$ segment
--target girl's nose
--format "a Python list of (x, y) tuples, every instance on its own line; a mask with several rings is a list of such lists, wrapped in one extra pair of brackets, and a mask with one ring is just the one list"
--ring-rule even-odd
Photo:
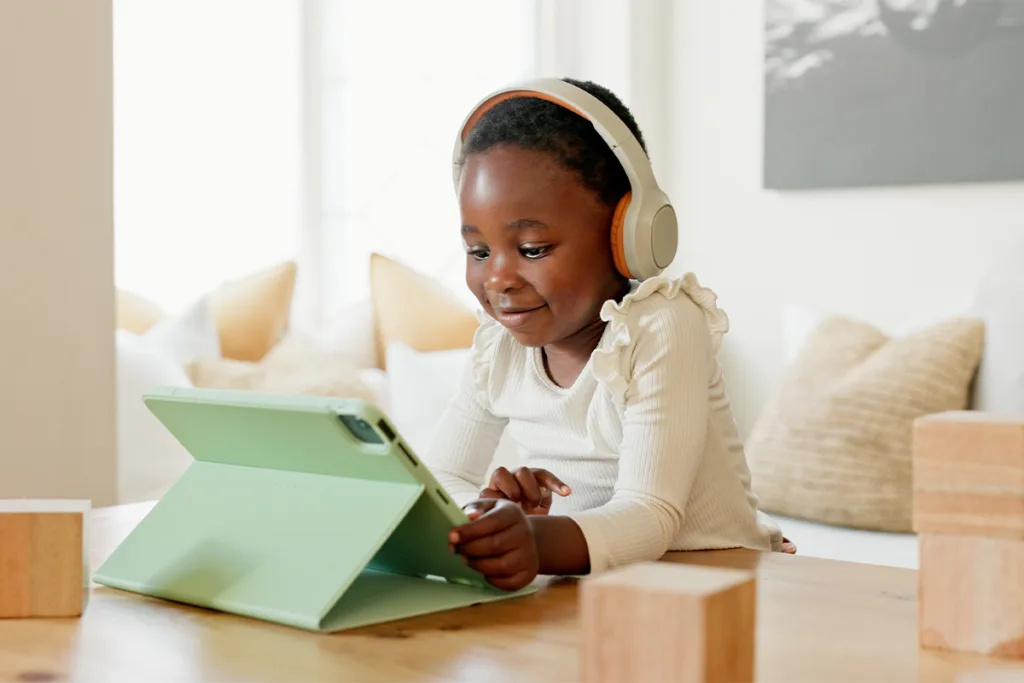
[(522, 286), (522, 279), (516, 267), (514, 260), (501, 255), (493, 254), (489, 262), (489, 271), (487, 275), (486, 286), (490, 291), (499, 292), (505, 292), (517, 289)]

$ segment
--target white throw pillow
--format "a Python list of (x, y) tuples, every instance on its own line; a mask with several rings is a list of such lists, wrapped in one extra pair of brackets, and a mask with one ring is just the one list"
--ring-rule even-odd
[(183, 365), (192, 360), (219, 356), (219, 339), (205, 300), (200, 300), (179, 315), (164, 319), (145, 334), (139, 335), (123, 330), (116, 331), (117, 397), (117, 436), (118, 502), (129, 503), (160, 498), (191, 464), (191, 456), (150, 412), (142, 402), (143, 395), (154, 388), (162, 386), (192, 387)]
[(379, 367), (381, 361), (377, 357), (376, 339), (374, 333), (375, 326), (373, 305), (368, 297), (343, 307), (332, 315), (316, 329), (292, 326), (292, 334), (300, 334), (316, 344), (321, 351), (343, 356), (359, 368), (370, 368)]
[(207, 298), (201, 298), (176, 315), (163, 318), (142, 335), (148, 345), (156, 349), (182, 367), (193, 361), (221, 358), (221, 353), (217, 325)]
[(1011, 248), (988, 274), (977, 290), (971, 313), (984, 321), (986, 329), (983, 356), (975, 381), (972, 404), (973, 410), (1010, 415), (1024, 415), (1024, 241)]
[[(470, 349), (461, 349), (431, 352), (420, 352), (400, 343), (392, 343), (386, 350), (388, 414), (399, 430), (417, 453), (421, 455), (430, 447), (438, 424), (451, 400), (456, 396), (466, 364), (470, 362)], [(502, 466), (514, 469), (519, 461), (516, 444), (506, 431), (499, 443), (489, 470)]]
[(370, 389), (374, 396), (374, 401), (379, 408), (386, 413), (390, 413), (390, 402), (388, 394), (388, 375), (385, 371), (378, 368), (365, 368), (359, 372), (359, 380)]

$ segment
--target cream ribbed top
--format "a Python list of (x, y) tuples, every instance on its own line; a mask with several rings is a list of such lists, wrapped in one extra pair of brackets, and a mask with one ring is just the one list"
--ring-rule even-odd
[(607, 326), (588, 363), (571, 388), (559, 388), (546, 375), (540, 349), (521, 346), (500, 324), (483, 314), (459, 393), (445, 412), (424, 462), (461, 506), (477, 497), (504, 429), (517, 443), (521, 464), (548, 469), (573, 488), (569, 497), (555, 496), (550, 513), (574, 518), (587, 540), (592, 574), (632, 562), (657, 559), (667, 551), (732, 548), (778, 549), (783, 536), (773, 521), (758, 511), (741, 439), (737, 434), (717, 354), (729, 318), (716, 305), (717, 296), (689, 274), (680, 279), (658, 277), (635, 284), (621, 302), (607, 301), (600, 312)]

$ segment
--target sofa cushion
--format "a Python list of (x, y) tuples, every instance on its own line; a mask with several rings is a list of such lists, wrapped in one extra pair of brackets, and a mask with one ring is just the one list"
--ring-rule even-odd
[(164, 317), (165, 313), (158, 305), (134, 293), (118, 289), (116, 293), (116, 328), (128, 331), (137, 334), (143, 334)]
[[(421, 457), (431, 445), (437, 426), (449, 404), (457, 394), (466, 366), (470, 361), (470, 349), (462, 349), (434, 352), (420, 352), (400, 343), (393, 343), (387, 350), (387, 384), (388, 414), (404, 437)], [(519, 462), (516, 444), (506, 430), (499, 442), (488, 473), (499, 466), (515, 469)]]
[(252, 391), (275, 394), (298, 395), (314, 395), (364, 399), (373, 403), (376, 399), (375, 392), (361, 380), (360, 368), (346, 355), (325, 351), (313, 341), (296, 334), (288, 334), (282, 342), (258, 362), (241, 361), (233, 359), (210, 359), (196, 361), (187, 365), (187, 374), (195, 387)]
[[(220, 354), (225, 358), (247, 361), (258, 361), (282, 339), (289, 326), (297, 269), (295, 262), (288, 261), (258, 271), (238, 279), (226, 281), (206, 296), (217, 329)], [(117, 328), (139, 334), (145, 333), (168, 318), (157, 304), (131, 292), (117, 291)]]
[(473, 310), (464, 305), (455, 295), (440, 283), (404, 265), (379, 254), (373, 254), (371, 258), (371, 287), (379, 358), (385, 368), (387, 349), (392, 343), (400, 343), (419, 352), (440, 351), (470, 347), (479, 323)]
[(912, 500), (911, 473), (912, 422), (923, 415), (966, 407), (971, 381), (980, 357), (983, 335), (982, 322), (968, 318), (953, 318), (898, 338), (891, 338), (869, 324), (841, 317), (831, 317), (822, 322), (806, 340), (755, 424), (746, 444), (755, 489), (765, 511), (828, 524), (896, 532), (910, 532)]
[(200, 300), (178, 315), (162, 319), (144, 334), (136, 334), (126, 330), (116, 331), (117, 407), (117, 456), (118, 502), (123, 504), (160, 498), (193, 461), (189, 454), (146, 407), (142, 400), (144, 394), (157, 387), (191, 387), (191, 383), (183, 367), (185, 363), (215, 361), (219, 351), (217, 332), (206, 300)]
[(986, 331), (983, 356), (978, 370), (972, 400), (972, 408), (979, 411), (1010, 415), (1024, 415), (1024, 268), (1020, 267), (1024, 259), (1024, 240), (1012, 247), (986, 276), (977, 290), (970, 312), (985, 321)]
[(297, 270), (295, 262), (288, 261), (257, 272), (240, 279), (226, 282), (210, 294), (212, 308), (219, 332), (221, 350), (224, 358), (245, 361), (258, 361), (283, 338), (289, 323)]

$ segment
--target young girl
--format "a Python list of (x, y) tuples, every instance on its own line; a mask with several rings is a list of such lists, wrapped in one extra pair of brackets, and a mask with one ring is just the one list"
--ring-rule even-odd
[[(658, 559), (667, 551), (742, 547), (763, 550), (789, 550), (777, 526), (759, 512), (716, 355), (729, 322), (716, 304), (716, 295), (689, 274), (679, 279), (657, 276), (638, 282), (624, 277), (616, 267), (611, 230), (615, 208), (632, 186), (620, 162), (587, 119), (563, 105), (525, 92), (492, 106), (474, 122), (462, 146), (457, 185), (467, 263), (465, 280), (484, 310), (460, 390), (439, 425), (425, 462), (472, 520), (451, 533), (449, 547), (497, 587), (513, 591), (530, 583), (538, 574), (582, 575), (633, 562)], [(592, 83), (563, 79), (599, 99), (624, 122), (646, 152), (642, 135), (628, 109), (610, 91)], [(513, 473), (501, 467), (483, 482), (501, 435), (506, 429), (518, 445), (523, 467)]]

